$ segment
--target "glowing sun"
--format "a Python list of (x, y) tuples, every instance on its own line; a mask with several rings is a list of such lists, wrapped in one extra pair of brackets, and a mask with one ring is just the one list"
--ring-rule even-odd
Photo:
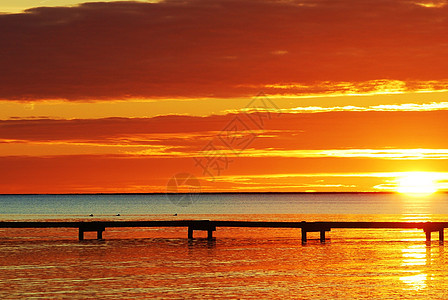
[(410, 195), (415, 195), (420, 196), (429, 195), (437, 191), (437, 187), (436, 183), (435, 178), (432, 173), (428, 172), (408, 172), (403, 176), (398, 179), (398, 183), (397, 192)]

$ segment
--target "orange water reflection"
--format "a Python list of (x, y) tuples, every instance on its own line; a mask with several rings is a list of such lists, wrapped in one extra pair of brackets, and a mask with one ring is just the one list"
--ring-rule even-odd
[(415, 290), (419, 290), (427, 288), (427, 279), (428, 275), (424, 273), (420, 273), (415, 275), (405, 276), (400, 277), (400, 280), (404, 283), (408, 285), (409, 285), (409, 289)]
[[(322, 244), (317, 240), (311, 240), (303, 247), (300, 238), (300, 230), (242, 228), (218, 228), (215, 241), (209, 243), (205, 238), (206, 234), (198, 231), (197, 236), (201, 238), (188, 241), (186, 228), (141, 229), (133, 228), (107, 228), (104, 241), (86, 240), (78, 243), (76, 230), (43, 229), (31, 232), (24, 230), (0, 230), (0, 298), (24, 298), (30, 296), (45, 298), (148, 298), (171, 299), (186, 298), (209, 299), (218, 297), (226, 299), (247, 298), (347, 299), (385, 299), (410, 298), (447, 299), (448, 281), (445, 280), (448, 270), (445, 260), (444, 246), (435, 241), (427, 246), (423, 230), (388, 230), (370, 229), (331, 230), (327, 243)], [(346, 216), (326, 215), (307, 216), (301, 215), (271, 215), (207, 216), (212, 219), (273, 220), (379, 220), (438, 221), (443, 220), (443, 216), (413, 214), (404, 216), (384, 215), (369, 216), (355, 215)]]
[(417, 244), (415, 245), (410, 245), (402, 249), (402, 258), (403, 276), (399, 277), (400, 281), (406, 285), (409, 290), (421, 291), (425, 289), (430, 290), (437, 287), (436, 279), (441, 277), (436, 275), (434, 270), (440, 268), (444, 263), (444, 248), (443, 244), (437, 245), (432, 244), (428, 245), (421, 245)]

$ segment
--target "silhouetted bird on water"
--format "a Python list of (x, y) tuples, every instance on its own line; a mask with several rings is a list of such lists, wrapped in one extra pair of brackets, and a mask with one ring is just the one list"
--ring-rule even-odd
[(91, 214), (88, 216), (92, 217), (95, 215)]
[(176, 213), (172, 216), (177, 216), (179, 214)]
[(116, 216), (120, 216), (119, 212)]

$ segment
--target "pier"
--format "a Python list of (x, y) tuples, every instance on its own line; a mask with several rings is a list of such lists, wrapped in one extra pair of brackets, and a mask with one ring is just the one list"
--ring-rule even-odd
[(320, 242), (325, 242), (326, 237), (326, 233), (334, 229), (422, 229), (425, 234), (427, 243), (431, 241), (431, 232), (439, 232), (439, 242), (444, 242), (444, 229), (448, 227), (448, 222), (304, 222), (275, 222), (253, 221), (223, 221), (201, 220), (178, 220), (174, 221), (87, 221), (59, 222), (49, 221), (41, 222), (15, 221), (7, 222), (0, 222), (0, 228), (78, 228), (78, 239), (83, 241), (85, 232), (97, 232), (97, 239), (103, 239), (103, 233), (107, 228), (130, 227), (139, 227), (143, 228), (158, 227), (183, 227), (187, 228), (187, 235), (188, 239), (194, 239), (194, 231), (207, 231), (207, 239), (212, 240), (214, 231), (221, 227), (248, 228), (292, 228), (301, 230), (301, 239), (302, 243), (307, 243), (307, 232), (320, 232)]

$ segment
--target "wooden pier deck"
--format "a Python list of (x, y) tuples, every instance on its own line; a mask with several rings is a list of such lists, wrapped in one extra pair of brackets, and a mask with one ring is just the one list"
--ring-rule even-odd
[(131, 227), (186, 227), (188, 230), (188, 238), (192, 239), (195, 230), (208, 231), (207, 238), (213, 240), (213, 232), (218, 227), (259, 228), (292, 228), (301, 229), (301, 239), (303, 243), (307, 243), (307, 232), (320, 232), (320, 238), (321, 242), (325, 242), (325, 233), (331, 231), (331, 229), (401, 229), (422, 229), (425, 233), (426, 237), (426, 241), (431, 241), (431, 232), (439, 232), (439, 241), (444, 242), (444, 229), (448, 227), (448, 222), (304, 222), (275, 222), (253, 221), (224, 221), (202, 220), (173, 220), (171, 221), (88, 221), (58, 222), (54, 221), (36, 222), (23, 221), (11, 222), (0, 222), (0, 228), (78, 228), (79, 233), (78, 238), (83, 241), (85, 232), (97, 232), (97, 239), (103, 239), (103, 233), (106, 228)]

